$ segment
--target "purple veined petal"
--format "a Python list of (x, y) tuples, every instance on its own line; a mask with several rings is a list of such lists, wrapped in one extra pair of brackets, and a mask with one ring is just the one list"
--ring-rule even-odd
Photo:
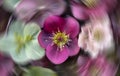
[(74, 17), (81, 20), (85, 20), (89, 18), (88, 17), (89, 13), (88, 15), (86, 11), (87, 10), (84, 6), (77, 4), (72, 3), (71, 6), (71, 10)]
[(67, 18), (66, 19), (66, 23), (64, 27), (64, 31), (68, 34), (69, 34), (70, 37), (73, 38), (77, 36), (79, 32), (80, 27), (78, 22), (76, 21), (78, 20), (73, 19), (75, 18), (69, 17)]
[(41, 31), (38, 37), (38, 41), (40, 45), (44, 48), (48, 48), (46, 47), (50, 44), (52, 44), (52, 39), (50, 38), (52, 35), (43, 31)]
[(65, 24), (65, 20), (62, 18), (58, 16), (52, 16), (48, 17), (45, 21), (44, 26), (44, 30), (49, 33), (54, 33), (60, 31), (62, 31)]
[(49, 60), (53, 63), (56, 64), (60, 64), (67, 60), (69, 54), (68, 50), (69, 51), (67, 47), (62, 48), (61, 50), (59, 49), (58, 48), (56, 45), (50, 45), (52, 44), (48, 45), (48, 46), (46, 50), (46, 55)]
[(80, 49), (80, 47), (79, 47), (77, 42), (78, 42), (77, 38), (73, 39), (71, 39), (71, 40), (68, 44), (69, 56), (73, 56), (79, 53)]
[(34, 16), (37, 11), (38, 4), (37, 0), (21, 0), (21, 1), (16, 7), (15, 11), (18, 16), (19, 19), (27, 21), (31, 19), (33, 16), (33, 14)]

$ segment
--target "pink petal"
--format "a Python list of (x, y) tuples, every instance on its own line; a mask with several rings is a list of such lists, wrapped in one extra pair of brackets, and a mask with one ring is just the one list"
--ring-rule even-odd
[[(39, 5), (39, 8), (38, 8), (40, 11), (41, 12), (45, 10), (47, 11), (45, 12), (48, 12), (54, 15), (59, 15), (63, 13), (65, 9), (66, 5), (65, 1), (63, 0), (35, 0), (33, 1), (38, 1)], [(45, 14), (45, 13), (44, 12), (44, 14)]]
[(62, 18), (58, 16), (51, 16), (47, 18), (44, 24), (44, 29), (46, 32), (53, 33), (58, 32), (58, 30), (61, 31), (63, 30), (63, 27), (65, 23), (65, 20)]
[(16, 13), (18, 16), (18, 18), (26, 21), (30, 20), (33, 16), (33, 14), (34, 16), (37, 11), (38, 3), (36, 0), (35, 1), (33, 0), (21, 0), (21, 2), (17, 5), (16, 9)]
[(46, 18), (52, 15), (52, 14), (46, 11), (43, 11), (38, 13), (40, 14), (36, 16), (38, 17), (36, 17), (32, 20), (36, 22), (41, 26), (39, 27), (43, 28), (45, 20), (48, 19)]
[(52, 41), (50, 37), (51, 37), (51, 34), (47, 33), (43, 31), (41, 32), (40, 33), (38, 37), (38, 41), (40, 45), (44, 48), (46, 48), (50, 43), (51, 45)]
[(68, 53), (69, 55), (68, 50), (68, 49), (69, 48), (65, 47), (60, 50), (61, 49), (57, 49), (59, 48), (55, 45), (51, 46), (53, 45), (48, 45), (47, 49), (46, 50), (46, 55), (49, 60), (53, 63), (56, 64), (60, 64), (66, 61), (68, 57)]
[(73, 56), (79, 53), (80, 49), (80, 47), (78, 47), (78, 42), (77, 44), (78, 41), (76, 37), (74, 40), (73, 38), (73, 40), (69, 42), (68, 47), (69, 52), (69, 56)]
[(115, 6), (116, 8), (117, 0), (102, 0), (102, 4), (106, 5), (106, 10), (109, 12), (113, 10), (114, 10)]
[(65, 1), (61, 0), (40, 0), (38, 1), (39, 7), (37, 7), (39, 11), (35, 17), (36, 18), (31, 19), (33, 20), (40, 24), (41, 27), (43, 27), (44, 22), (47, 17), (54, 15), (60, 15), (64, 12), (66, 5)]
[(86, 8), (83, 6), (78, 4), (72, 3), (71, 6), (71, 10), (74, 17), (81, 20), (85, 20), (88, 19), (88, 14), (86, 12)]
[(79, 66), (80, 67), (81, 67), (87, 63), (89, 59), (89, 58), (83, 56), (79, 56), (77, 62), (77, 63)]
[(66, 19), (66, 25), (64, 27), (64, 31), (68, 34), (69, 34), (70, 37), (73, 38), (77, 36), (79, 32), (80, 27), (79, 26), (79, 22), (78, 24), (77, 20), (73, 19), (75, 18), (69, 17), (67, 18)]
[(66, 5), (65, 1), (63, 0), (46, 0), (47, 4), (48, 3), (50, 4), (46, 7), (51, 11), (48, 11), (54, 15), (60, 15), (64, 12)]
[(115, 65), (108, 63), (105, 67), (104, 71), (102, 72), (101, 76), (116, 76), (116, 73), (118, 69), (115, 67)]
[(96, 6), (95, 8), (90, 8), (92, 9), (88, 8), (86, 11), (86, 13), (90, 16), (88, 17), (95, 16), (100, 17), (106, 13), (107, 12), (106, 7), (107, 6), (103, 4), (103, 5)]
[(0, 76), (7, 76), (13, 72), (13, 68), (14, 66), (13, 62), (10, 58), (1, 56), (0, 59)]
[(0, 0), (0, 6), (3, 4), (3, 0)]
[(81, 56), (79, 56), (77, 62), (79, 68), (78, 72), (79, 71), (81, 76), (87, 76), (89, 71), (90, 66), (91, 68), (92, 61), (89, 57)]
[(40, 26), (43, 27), (44, 22), (47, 17), (54, 15), (60, 15), (64, 12), (66, 5), (65, 1), (61, 0), (39, 0), (40, 4), (39, 2), (39, 7), (41, 8), (37, 16), (34, 18), (37, 23), (39, 23)]

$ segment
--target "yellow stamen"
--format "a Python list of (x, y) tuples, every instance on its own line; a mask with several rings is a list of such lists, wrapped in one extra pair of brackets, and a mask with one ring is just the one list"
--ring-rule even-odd
[(21, 37), (23, 36), (21, 36), (16, 33), (15, 34), (15, 38), (17, 46), (16, 51), (19, 52), (20, 52), (20, 49), (21, 51), (23, 44), (24, 46), (24, 39)]
[(14, 37), (15, 35), (15, 41), (17, 45), (16, 51), (19, 53), (21, 49), (26, 45), (24, 44), (29, 42), (34, 38), (32, 36), (28, 35), (24, 37), (16, 33), (15, 33)]
[(97, 29), (93, 32), (93, 36), (94, 40), (99, 41), (103, 40), (104, 36), (104, 34), (102, 30)]
[(26, 36), (25, 37), (25, 43), (28, 42), (29, 42), (34, 38), (32, 36), (28, 35)]
[(69, 35), (67, 35), (63, 32), (58, 31), (58, 32), (54, 34), (53, 39), (53, 43), (55, 44), (60, 48), (64, 47), (64, 46), (69, 40)]

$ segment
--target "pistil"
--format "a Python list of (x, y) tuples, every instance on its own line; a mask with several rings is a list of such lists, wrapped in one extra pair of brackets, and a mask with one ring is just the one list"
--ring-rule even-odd
[(60, 48), (64, 47), (67, 42), (68, 44), (69, 39), (69, 35), (66, 34), (66, 33), (58, 31), (58, 32), (54, 34), (52, 40), (53, 38), (53, 43), (55, 44)]

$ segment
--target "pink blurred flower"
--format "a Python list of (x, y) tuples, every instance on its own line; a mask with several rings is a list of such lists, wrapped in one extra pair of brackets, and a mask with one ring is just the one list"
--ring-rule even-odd
[(98, 15), (98, 16), (103, 13), (105, 12), (109, 12), (110, 11), (115, 7), (117, 2), (116, 1), (118, 0), (80, 0), (82, 1), (76, 0), (71, 0), (71, 9), (74, 17), (78, 18), (76, 19), (84, 20), (88, 19), (91, 15)]
[(84, 26), (80, 29), (82, 30), (80, 34), (79, 35), (78, 43), (79, 47), (83, 48), (86, 52), (87, 51), (94, 59), (99, 53), (107, 52), (106, 53), (113, 51), (114, 47), (114, 44), (112, 30), (110, 24), (111, 26), (109, 18), (107, 15), (104, 15), (104, 16), (100, 18), (101, 17), (97, 18), (92, 18), (90, 22), (86, 23), (85, 26)]
[(12, 60), (10, 58), (6, 57), (1, 54), (0, 55), (0, 76), (8, 76), (13, 73), (14, 68), (14, 64)]
[(0, 0), (0, 6), (3, 4), (3, 0)]
[(38, 40), (40, 44), (43, 48), (46, 48), (46, 55), (49, 60), (53, 63), (56, 64), (60, 64), (64, 62), (68, 57), (68, 56), (72, 56), (76, 55), (79, 51), (79, 48), (77, 44), (77, 36), (79, 32), (79, 24), (76, 20), (71, 17), (69, 17), (65, 19), (58, 16), (50, 16), (50, 18), (49, 16), (45, 22), (43, 29), (39, 35), (38, 38)]
[(37, 17), (38, 24), (39, 22), (42, 27), (43, 25), (43, 23), (46, 18), (47, 17), (51, 15), (60, 15), (64, 12), (65, 8), (65, 4), (66, 5), (64, 1), (62, 0), (21, 0), (21, 2), (19, 2), (19, 3), (16, 7), (16, 11), (15, 11), (19, 19), (21, 19), (25, 21), (28, 21), (32, 18), (37, 14), (38, 14)]
[(115, 76), (115, 75), (117, 71), (117, 66), (115, 66), (115, 65), (112, 61), (108, 60), (103, 56), (99, 56), (95, 59), (93, 60), (89, 58), (80, 56), (78, 59), (78, 68), (79, 66), (78, 75), (81, 76)]

